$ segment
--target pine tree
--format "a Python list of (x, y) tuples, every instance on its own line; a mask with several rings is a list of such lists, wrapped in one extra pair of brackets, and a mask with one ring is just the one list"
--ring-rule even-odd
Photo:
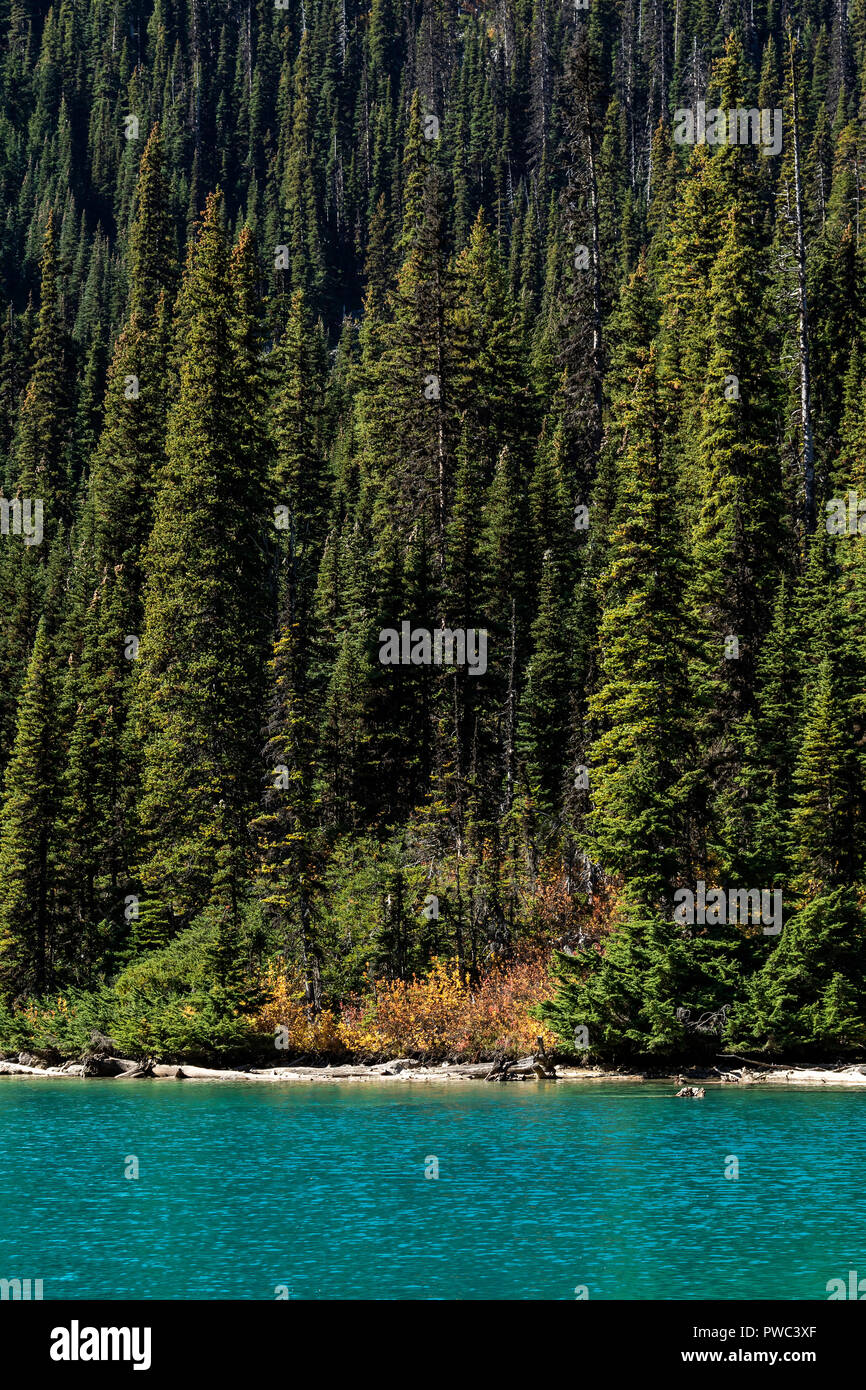
[(733, 1035), (739, 1046), (765, 1046), (769, 1052), (785, 1056), (834, 1055), (847, 1051), (860, 1052), (866, 1040), (864, 974), (866, 963), (866, 925), (856, 889), (841, 886), (824, 890), (801, 907), (792, 919), (784, 923), (779, 941), (762, 970), (752, 977), (743, 1003), (736, 1009), (732, 1022)]
[(142, 794), (139, 809), (144, 844), (139, 872), (145, 892), (159, 898), (167, 925), (177, 928), (213, 899), (238, 914), (252, 848), (247, 827), (256, 793), (264, 652), (268, 631), (268, 546), (265, 495), (266, 482), (255, 332), (250, 300), (255, 258), (248, 235), (242, 235), (230, 264), (221, 232), (219, 200), (211, 198), (189, 257), (181, 293), (182, 338), (179, 395), (169, 414), (166, 464), (160, 480), (154, 526), (145, 555), (144, 620), (136, 683), (136, 719), (143, 750)]
[(104, 427), (93, 463), (89, 500), (95, 523), (94, 579), (107, 566), (126, 565), (126, 588), (131, 597), (130, 631), (137, 632), (140, 619), (141, 553), (151, 527), (154, 494), (162, 461), (169, 387), (170, 306), (176, 271), (162, 140), (158, 125), (151, 133), (142, 156), (136, 199), (136, 213), (130, 234), (131, 283), (129, 316), (117, 340), (108, 378)]
[(529, 786), (550, 815), (561, 797), (568, 753), (573, 681), (570, 658), (572, 647), (567, 596), (563, 582), (562, 564), (552, 552), (547, 552), (544, 558), (537, 616), (532, 627), (532, 651), (527, 668), (518, 735), (518, 747), (525, 761)]
[(774, 455), (773, 386), (764, 367), (765, 353), (755, 351), (755, 337), (760, 331), (762, 285), (755, 272), (756, 250), (739, 213), (734, 212), (712, 275), (709, 307), (714, 347), (708, 365), (698, 446), (702, 469), (700, 513), (694, 534), (694, 597), (699, 631), (703, 627), (705, 651), (695, 680), (713, 682), (713, 693), (702, 697), (722, 720), (742, 712), (752, 697), (757, 649), (768, 627), (772, 579), (777, 554), (780, 471)]
[(796, 883), (801, 885), (814, 880), (830, 888), (854, 882), (862, 868), (864, 797), (850, 710), (845, 687), (844, 655), (827, 650), (806, 690), (806, 709), (800, 753), (794, 775), (793, 805), (790, 818), (791, 858)]
[(609, 562), (599, 582), (601, 600), (599, 689), (590, 701), (590, 717), (594, 730), (590, 769), (592, 854), (612, 874), (622, 876), (631, 887), (637, 903), (652, 909), (669, 899), (685, 849), (681, 783), (688, 741), (683, 635), (687, 630), (683, 605), (685, 562), (677, 524), (678, 501), (675, 480), (662, 446), (662, 413), (654, 352), (633, 377), (633, 391), (618, 402), (617, 426), (622, 440)]
[(52, 917), (56, 887), (56, 867), (51, 832), (58, 808), (62, 753), (56, 738), (56, 677), (51, 668), (50, 641), (45, 618), (38, 628), (20, 699), (13, 747), (5, 775), (0, 817), (0, 982), (7, 996), (43, 995), (54, 977)]
[(592, 946), (575, 955), (560, 954), (554, 963), (558, 986), (556, 998), (540, 1012), (567, 1046), (587, 1048), (589, 1057), (678, 1057), (713, 1056), (718, 1048), (719, 1032), (706, 1025), (703, 1034), (689, 1026), (731, 1007), (737, 975), (736, 962), (737, 942), (730, 939), (730, 928), (717, 926), (683, 929), (658, 914), (646, 913), (627, 891), (616, 922), (604, 941), (603, 954)]
[(67, 452), (71, 422), (71, 404), (69, 384), (69, 352), (61, 304), (56, 258), (56, 233), (53, 213), (49, 213), (44, 236), (41, 269), (40, 307), (32, 351), (34, 363), (21, 407), (14, 448), (15, 481), (21, 496), (42, 500), (45, 515), (44, 532), (50, 540), (70, 518), (72, 505), (71, 482), (67, 467)]
[(172, 298), (177, 272), (177, 256), (170, 208), (165, 156), (160, 126), (156, 124), (150, 134), (142, 156), (135, 196), (134, 218), (129, 237), (130, 289), (129, 313), (142, 324), (148, 324), (157, 316), (160, 298), (163, 293)]
[(274, 384), (271, 413), (271, 429), (274, 451), (272, 491), (279, 511), (278, 527), (286, 532), (284, 566), (289, 592), (290, 621), (299, 623), (310, 612), (327, 518), (325, 386), (327, 371), (327, 354), (319, 329), (312, 322), (302, 289), (294, 292), (284, 335), (271, 357)]
[(267, 749), (271, 763), (264, 811), (255, 822), (261, 849), (265, 892), (263, 901), (275, 914), (284, 938), (303, 965), (307, 1006), (313, 1016), (322, 1005), (321, 975), (322, 962), (316, 921), (321, 893), (321, 853), (315, 785), (316, 720), (304, 645), (298, 641), (297, 625), (287, 617), (275, 646), (272, 667), (274, 674), (273, 706)]
[(461, 374), (455, 384), (457, 406), (490, 475), (503, 446), (520, 447), (533, 424), (532, 405), (529, 393), (527, 364), (515, 306), (509, 295), (505, 271), (497, 247), (479, 211), (466, 247), (456, 259), (457, 296), (454, 311), (454, 336)]
[(135, 657), (137, 638), (126, 631), (130, 602), (123, 567), (105, 571), (86, 609), (80, 657), (67, 668), (67, 700), (74, 707), (56, 831), (58, 866), (58, 938), (55, 957), (66, 978), (88, 985), (115, 960), (125, 941), (136, 898), (130, 864), (133, 852), (132, 829), (136, 765), (125, 737), (130, 675)]
[[(206, 1027), (226, 1050), (250, 1035), (259, 957), (283, 950), (304, 970), (311, 1013), (379, 970), (403, 978), (450, 950), (473, 983), (492, 957), (522, 942), (593, 945), (559, 966), (562, 1038), (583, 1021), (606, 1054), (688, 1056), (718, 1046), (721, 1005), (735, 1003), (743, 1045), (826, 1055), (860, 1047), (864, 787), (866, 783), (866, 557), (858, 507), (866, 492), (866, 397), (861, 216), (864, 0), (788, 16), (761, 5), (742, 19), (710, 1), (569, 11), (552, 4), (407, 8), (377, 0), (367, 16), (342, 3), (125, 7), (77, 1), (0, 5), (0, 187), (8, 191), (0, 227), (0, 764), (46, 756), (39, 729), (51, 729), (51, 816), (29, 763), (9, 801), (11, 861), (38, 886), (32, 903), (0, 883), (0, 984), (13, 997), (56, 988), (98, 990), (117, 969), (194, 974), (199, 1015), (165, 1003), (184, 1040)], [(673, 922), (671, 893), (700, 879), (784, 892), (782, 937)], [(484, 629), (488, 668), (383, 665), (380, 632), (405, 620), (426, 630)], [(785, 109), (781, 152), (728, 140), (683, 149), (678, 105)], [(13, 523), (26, 498), (44, 503), (43, 539), (28, 546)], [(50, 820), (44, 875), (22, 835)], [(442, 898), (441, 923), (420, 916), (424, 884)], [(194, 922), (164, 955), (136, 961)], [(702, 1012), (717, 1015), (715, 1033), (695, 1029)]]

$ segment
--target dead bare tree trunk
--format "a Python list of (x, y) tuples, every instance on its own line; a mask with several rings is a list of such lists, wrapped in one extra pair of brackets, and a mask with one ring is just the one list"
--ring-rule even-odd
[(592, 320), (592, 351), (598, 436), (600, 440), (603, 402), (602, 385), (602, 298), (599, 214), (599, 203), (595, 159), (593, 123), (589, 90), (589, 75), (587, 63), (585, 94), (586, 98), (586, 142), (591, 218), (592, 248), (592, 287), (593, 297)]
[(805, 266), (805, 242), (803, 226), (803, 207), (800, 164), (799, 118), (796, 60), (796, 41), (788, 23), (788, 45), (794, 174), (795, 254), (797, 278), (800, 421), (802, 438), (804, 489), (804, 518), (807, 537), (814, 532), (816, 524), (815, 497), (815, 471), (814, 448), (811, 417), (811, 398), (808, 309)]

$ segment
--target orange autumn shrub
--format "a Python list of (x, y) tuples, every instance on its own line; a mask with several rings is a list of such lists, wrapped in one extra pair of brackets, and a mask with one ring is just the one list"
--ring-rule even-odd
[(368, 996), (342, 1005), (339, 1011), (324, 1010), (311, 1020), (305, 1002), (303, 984), (298, 973), (274, 961), (260, 978), (267, 997), (255, 1020), (256, 1032), (275, 1034), (277, 1029), (285, 1028), (285, 1057), (307, 1054), (385, 1058), (403, 1055), (436, 1062), (449, 1058), (471, 1061), (495, 1055), (520, 1056), (535, 1050), (538, 1035), (548, 1048), (554, 1045), (554, 1034), (531, 1015), (533, 1007), (553, 997), (546, 955), (538, 950), (508, 964), (494, 965), (478, 985), (471, 987), (461, 980), (456, 961), (437, 960), (424, 978), (371, 982)]
[(472, 987), (461, 981), (456, 961), (436, 961), (427, 977), (407, 981), (375, 982), (372, 995), (360, 1003), (343, 1007), (339, 1032), (350, 1052), (383, 1055), (411, 1055), (431, 1062), (453, 1058), (470, 1061), (501, 1052), (512, 1057), (535, 1050), (537, 1036), (543, 1037), (546, 1046), (553, 1046), (554, 1034), (532, 1016), (529, 1010), (553, 996), (545, 957), (539, 952), (520, 960), (492, 968), (479, 985)]
[(343, 1036), (350, 1042), (353, 1051), (371, 1050), (377, 1053), (396, 1055), (416, 1055), (438, 1060), (445, 1057), (458, 1039), (463, 1040), (468, 999), (455, 962), (436, 961), (426, 978), (375, 983), (373, 996), (358, 1008), (343, 1007)]
[(281, 962), (271, 962), (259, 981), (267, 996), (255, 1019), (256, 1032), (275, 1034), (278, 1027), (287, 1029), (287, 1044), (284, 1050), (288, 1055), (308, 1053), (337, 1054), (347, 1051), (339, 1033), (339, 1018), (330, 1010), (323, 1010), (312, 1020), (307, 1010), (303, 982), (296, 970), (287, 971)]
[(535, 951), (509, 965), (494, 968), (485, 976), (474, 997), (471, 1015), (475, 1033), (470, 1042), (470, 1051), (479, 1056), (501, 1051), (508, 1055), (522, 1055), (535, 1051), (538, 1036), (542, 1038), (546, 1049), (554, 1046), (555, 1034), (531, 1015), (530, 1009), (553, 998), (554, 990), (549, 971), (549, 958), (546, 952)]

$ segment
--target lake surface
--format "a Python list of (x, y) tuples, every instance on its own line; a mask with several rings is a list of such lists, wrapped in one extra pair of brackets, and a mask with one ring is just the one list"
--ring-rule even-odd
[(866, 1091), (710, 1088), (702, 1102), (674, 1100), (672, 1084), (567, 1083), (501, 1087), (463, 1084), (265, 1084), (63, 1081), (0, 1078), (0, 1277), (42, 1278), (45, 1298), (273, 1299), (283, 1285), (294, 1299), (574, 1299), (584, 1286), (590, 1299), (827, 1299), (827, 1280), (866, 1270)]

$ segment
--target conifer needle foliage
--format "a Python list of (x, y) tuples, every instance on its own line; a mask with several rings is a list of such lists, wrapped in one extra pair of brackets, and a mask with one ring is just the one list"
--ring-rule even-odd
[[(84, 1020), (143, 1052), (229, 1053), (265, 1046), (282, 999), (305, 1046), (484, 1050), (484, 1039), (544, 1037), (593, 1057), (708, 1056), (735, 1045), (789, 1055), (840, 1056), (866, 1046), (866, 429), (863, 199), (866, 5), (818, 0), (737, 9), (621, 0), (488, 0), (448, 7), (435, 0), (247, 0), (69, 0), (31, 5), (0, 3), (0, 1044), (65, 1049)], [(743, 139), (680, 143), (697, 105), (735, 113)], [(520, 980), (520, 1019), (496, 1001), (509, 979)], [(777, 932), (760, 913), (781, 894)], [(388, 632), (402, 658), (382, 659)], [(413, 1032), (417, 1000), (431, 1019)]]

